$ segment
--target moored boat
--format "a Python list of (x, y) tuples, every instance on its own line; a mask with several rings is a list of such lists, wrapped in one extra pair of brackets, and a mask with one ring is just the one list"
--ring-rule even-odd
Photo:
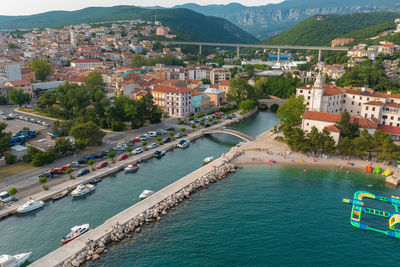
[(43, 207), (44, 206), (44, 202), (42, 201), (29, 199), (24, 205), (20, 206), (17, 210), (18, 213), (21, 214), (33, 211)]
[(125, 169), (124, 167), (124, 171), (129, 172), (136, 172), (139, 168), (139, 164), (135, 163), (130, 163)]
[(93, 185), (89, 184), (80, 184), (76, 189), (71, 192), (71, 196), (74, 197), (80, 197), (85, 195), (95, 190), (97, 188)]
[(155, 150), (154, 157), (158, 159), (159, 159), (163, 157), (166, 153), (166, 151), (164, 150), (159, 151), (161, 150), (157, 150), (156, 152)]
[(98, 178), (95, 178), (89, 181), (89, 183), (93, 185), (98, 183), (102, 181), (102, 180)]
[(83, 234), (89, 230), (89, 224), (85, 224), (78, 226), (73, 226), (75, 227), (71, 228), (71, 232), (67, 235), (64, 237), (63, 237), (61, 241), (63, 245), (66, 244), (71, 241), (75, 239)]
[(52, 200), (58, 200), (64, 197), (68, 194), (69, 191), (67, 190), (65, 190), (61, 192), (52, 197)]
[(181, 140), (177, 145), (177, 147), (182, 148), (186, 148), (190, 145), (190, 141), (186, 140)]
[(206, 165), (214, 160), (214, 157), (210, 156), (210, 157), (205, 158), (202, 163), (204, 167), (205, 164)]
[(14, 256), (8, 255), (0, 255), (0, 267), (18, 267), (22, 265), (28, 258), (32, 256), (32, 253), (30, 252), (26, 253), (24, 253), (13, 255)]
[(148, 190), (144, 190), (139, 196), (140, 199), (144, 199), (148, 197), (153, 194), (154, 194), (154, 191)]

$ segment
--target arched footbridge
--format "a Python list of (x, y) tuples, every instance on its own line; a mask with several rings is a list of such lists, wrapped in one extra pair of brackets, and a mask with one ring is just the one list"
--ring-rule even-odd
[(248, 135), (239, 131), (233, 129), (223, 128), (219, 128), (217, 129), (203, 130), (203, 133), (206, 134), (211, 134), (218, 133), (229, 134), (240, 138), (246, 141), (251, 141), (255, 139), (255, 138)]

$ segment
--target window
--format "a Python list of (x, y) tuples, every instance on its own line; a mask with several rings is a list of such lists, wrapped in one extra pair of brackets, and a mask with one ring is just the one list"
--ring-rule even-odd
[(367, 101), (369, 101), (369, 98), (367, 98)]
[(394, 120), (394, 116), (391, 116), (391, 120)]
[(354, 94), (352, 98), (355, 99), (355, 98)]
[(361, 100), (362, 100), (362, 97), (358, 98)]
[(386, 120), (384, 119), (387, 119), (387, 115), (383, 115), (382, 118), (382, 119)]
[(307, 126), (309, 126), (309, 123), (307, 123)]
[(308, 96), (309, 101), (310, 100), (310, 96)]
[(375, 107), (372, 107), (372, 111), (375, 111)]
[(361, 106), (361, 103), (358, 103), (358, 106)]
[(397, 123), (397, 127), (399, 127), (400, 125), (399, 123)]
[(352, 105), (354, 105), (354, 101), (352, 101)]
[(394, 123), (390, 122), (390, 126), (394, 125), (392, 124)]
[(300, 90), (300, 93), (303, 93), (303, 90)]
[(364, 116), (366, 119), (368, 116), (368, 114), (366, 112)]
[(368, 110), (369, 108), (367, 105), (365, 109)]

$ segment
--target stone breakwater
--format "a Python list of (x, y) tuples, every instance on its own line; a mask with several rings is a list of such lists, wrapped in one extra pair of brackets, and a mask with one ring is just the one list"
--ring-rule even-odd
[[(105, 222), (105, 223), (92, 231), (98, 230), (96, 235), (91, 235), (91, 231), (74, 241), (64, 246), (53, 252), (33, 263), (31, 266), (46, 266), (69, 267), (75, 267), (80, 266), (88, 261), (94, 261), (100, 258), (102, 254), (107, 253), (107, 247), (111, 246), (114, 244), (141, 232), (142, 228), (149, 224), (160, 221), (162, 216), (167, 214), (168, 210), (176, 206), (186, 199), (190, 200), (193, 193), (202, 189), (206, 188), (211, 184), (227, 177), (228, 174), (235, 171), (235, 166), (220, 158), (218, 160), (220, 164), (212, 166), (206, 166), (198, 170), (206, 168), (207, 172), (175, 192), (162, 198), (149, 208), (145, 209), (139, 214), (127, 220), (123, 223), (114, 220), (119, 216), (119, 214)], [(159, 193), (162, 195), (162, 190), (135, 205), (139, 205)], [(237, 156), (237, 152), (232, 149), (233, 157)], [(164, 189), (167, 190), (175, 184), (172, 184)], [(123, 211), (129, 215), (129, 210)], [(60, 261), (61, 257), (65, 259)], [(108, 227), (105, 230), (104, 226)], [(97, 239), (90, 239), (92, 237)], [(181, 179), (185, 179), (187, 176)]]
[(176, 206), (186, 199), (191, 199), (191, 195), (197, 191), (208, 187), (209, 185), (227, 177), (228, 174), (235, 171), (234, 165), (226, 163), (214, 169), (208, 173), (169, 197), (162, 201), (158, 204), (142, 213), (123, 225), (115, 224), (115, 229), (96, 242), (88, 242), (86, 249), (59, 265), (65, 267), (77, 267), (88, 261), (93, 261), (99, 259), (101, 254), (107, 253), (107, 246), (131, 237), (136, 233), (140, 233), (142, 229), (145, 225), (160, 221), (162, 216), (167, 214), (168, 210)]

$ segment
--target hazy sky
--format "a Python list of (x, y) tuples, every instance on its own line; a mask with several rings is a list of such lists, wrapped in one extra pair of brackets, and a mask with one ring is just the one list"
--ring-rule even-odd
[(112, 0), (13, 0), (11, 1), (1, 0), (0, 15), (26, 15), (39, 13), (54, 10), (76, 10), (91, 6), (105, 6), (124, 5), (147, 6), (156, 6), (154, 5), (169, 7), (176, 5), (187, 3), (196, 3), (201, 5), (214, 4), (226, 4), (232, 2), (237, 2), (247, 6), (264, 5), (270, 3), (275, 3), (282, 2), (282, 0), (185, 0)]

